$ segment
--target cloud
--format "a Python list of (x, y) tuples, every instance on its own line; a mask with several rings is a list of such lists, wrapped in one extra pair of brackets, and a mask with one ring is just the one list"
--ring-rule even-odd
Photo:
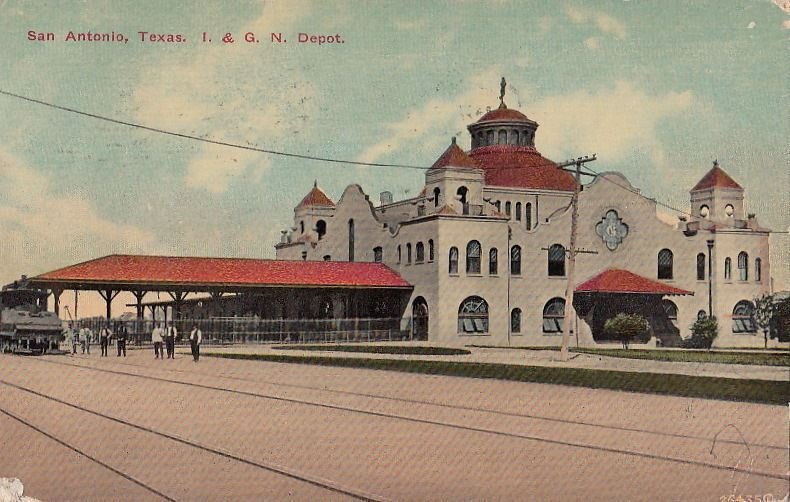
[(782, 24), (783, 29), (790, 29), (790, 19), (786, 19), (788, 20), (784, 20)]
[(747, 25), (747, 29), (754, 29), (756, 27), (756, 23), (755, 21), (752, 21)]
[(584, 40), (584, 46), (589, 49), (592, 50), (600, 49), (601, 41), (600, 37), (590, 37)]
[(619, 81), (612, 88), (593, 93), (586, 90), (580, 90), (543, 99), (530, 106), (530, 117), (541, 123), (536, 142), (540, 150), (554, 156), (575, 156), (579, 154), (596, 153), (608, 163), (616, 163), (624, 160), (637, 151), (645, 151), (653, 162), (661, 164), (666, 155), (658, 136), (658, 128), (661, 121), (688, 112), (694, 101), (691, 91), (671, 92), (656, 96), (649, 95), (629, 82)]
[[(418, 108), (408, 111), (404, 117), (394, 122), (384, 125), (385, 130), (381, 140), (365, 149), (356, 159), (360, 162), (375, 162), (402, 149), (404, 145), (419, 144), (421, 148), (436, 150), (443, 144), (449, 144), (450, 136), (463, 131), (464, 124), (473, 122), (490, 106), (496, 104), (498, 85), (502, 75), (500, 67), (492, 66), (469, 78), (466, 82), (461, 93), (451, 98), (434, 98)], [(509, 95), (512, 95), (512, 87), (508, 87)], [(432, 143), (426, 144), (426, 139)], [(511, 102), (516, 98), (510, 97)]]
[(133, 225), (117, 223), (104, 218), (85, 195), (59, 194), (48, 177), (24, 163), (9, 153), (0, 149), (0, 248), (3, 259), (0, 263), (0, 277), (4, 283), (17, 278), (20, 273), (33, 274), (100, 255), (121, 252), (156, 252), (157, 245), (152, 234)]
[(778, 7), (784, 12), (790, 14), (790, 0), (773, 0), (773, 3)]
[[(142, 71), (133, 96), (135, 116), (143, 123), (194, 135), (203, 135), (208, 138), (274, 150), (285, 150), (278, 140), (291, 139), (301, 134), (315, 108), (313, 85), (300, 76), (298, 69), (287, 67), (288, 80), (282, 78), (283, 55), (272, 48), (265, 50), (238, 40), (233, 48), (216, 43), (199, 47), (193, 58), (182, 57), (152, 65)], [(225, 192), (232, 183), (252, 171), (259, 175), (270, 163), (268, 155), (207, 144), (198, 148), (188, 163), (184, 177), (186, 187), (216, 193)], [(271, 32), (287, 32), (301, 17), (309, 12), (309, 5), (304, 2), (266, 2), (258, 19), (231, 31), (236, 34), (252, 32), (261, 37)], [(249, 58), (254, 54), (256, 64), (249, 64)]]
[(626, 29), (623, 23), (609, 14), (580, 7), (572, 7), (568, 6), (565, 11), (569, 19), (575, 24), (583, 24), (594, 23), (599, 30), (603, 33), (611, 35), (619, 39), (625, 38), (626, 34)]

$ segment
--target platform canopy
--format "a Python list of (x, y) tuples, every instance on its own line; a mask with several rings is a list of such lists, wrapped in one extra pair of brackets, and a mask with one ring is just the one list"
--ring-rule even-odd
[(110, 255), (41, 274), (30, 279), (32, 285), (44, 288), (93, 290), (140, 290), (157, 291), (186, 290), (195, 292), (204, 291), (239, 291), (263, 287), (338, 288), (413, 288), (397, 273), (382, 263), (360, 262), (305, 261), (231, 258), (180, 257), (139, 255)]
[(641, 276), (627, 270), (611, 268), (606, 270), (577, 286), (574, 293), (632, 294), (667, 295), (693, 295), (693, 292), (679, 288)]

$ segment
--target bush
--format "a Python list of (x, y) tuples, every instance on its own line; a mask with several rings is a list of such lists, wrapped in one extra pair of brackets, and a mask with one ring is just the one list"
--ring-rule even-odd
[(689, 339), (683, 340), (682, 347), (687, 348), (701, 348), (710, 349), (715, 339), (718, 335), (718, 324), (715, 317), (705, 317), (697, 319), (691, 327), (692, 336)]
[(636, 337), (647, 332), (649, 328), (647, 320), (639, 314), (629, 314), (621, 313), (606, 321), (604, 327), (606, 334), (621, 341), (625, 349), (628, 349), (628, 345), (631, 340)]

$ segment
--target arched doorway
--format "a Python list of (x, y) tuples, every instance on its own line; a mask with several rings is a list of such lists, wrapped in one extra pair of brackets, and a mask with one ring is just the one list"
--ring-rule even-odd
[(428, 340), (429, 313), (427, 303), (423, 297), (419, 296), (413, 302), (412, 306), (413, 328), (413, 338), (417, 340)]

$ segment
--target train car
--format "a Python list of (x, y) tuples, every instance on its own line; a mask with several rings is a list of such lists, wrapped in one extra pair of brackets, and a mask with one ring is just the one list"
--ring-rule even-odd
[(48, 292), (42, 290), (29, 287), (24, 275), (21, 279), (5, 286), (0, 291), (0, 346), (3, 352), (10, 352), (22, 354), (41, 354), (51, 350), (57, 350), (63, 332), (62, 323), (57, 314), (46, 310)]

